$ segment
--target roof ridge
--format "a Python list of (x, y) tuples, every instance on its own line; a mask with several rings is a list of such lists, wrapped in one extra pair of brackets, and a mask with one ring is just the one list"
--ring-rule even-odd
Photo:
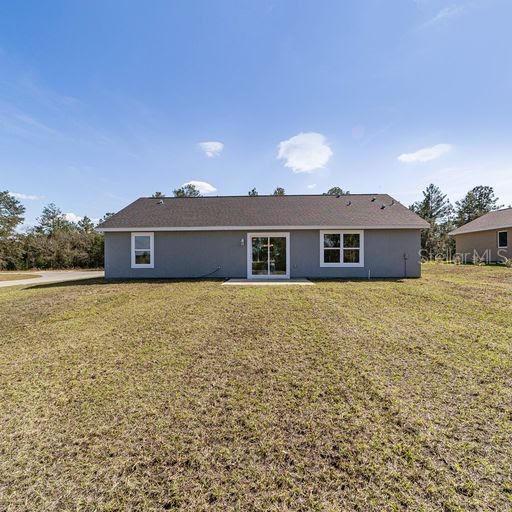
[(205, 199), (228, 198), (233, 198), (266, 197), (334, 197), (336, 198), (348, 196), (391, 196), (387, 193), (351, 193), (349, 194), (343, 194), (339, 195), (329, 194), (285, 194), (284, 196), (280, 196), (272, 194), (260, 194), (256, 196), (249, 196), (248, 194), (242, 195), (243, 194), (235, 195), (212, 195), (192, 197), (188, 196), (183, 197), (169, 196), (154, 197), (152, 196), (140, 196), (139, 199)]

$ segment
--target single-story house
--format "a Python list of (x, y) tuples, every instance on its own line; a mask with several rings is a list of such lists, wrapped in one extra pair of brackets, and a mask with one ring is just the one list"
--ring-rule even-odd
[(289, 278), (399, 278), (420, 276), (420, 230), (429, 227), (424, 220), (387, 194), (353, 194), (338, 196), (322, 195), (238, 196), (183, 198), (140, 198), (111, 217), (97, 228), (105, 234), (105, 273), (107, 278), (199, 278), (208, 277), (262, 279)]
[(510, 243), (512, 236), (512, 208), (508, 208), (490, 212), (448, 233), (455, 238), (457, 255), (461, 258), (463, 262), (472, 262), (476, 258), (488, 262), (503, 262), (512, 257), (512, 246)]

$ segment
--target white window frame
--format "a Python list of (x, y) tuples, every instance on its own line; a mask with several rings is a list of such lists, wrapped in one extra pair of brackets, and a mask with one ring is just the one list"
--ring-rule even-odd
[[(154, 268), (154, 232), (131, 232), (131, 268), (134, 269), (150, 268)], [(150, 250), (149, 248), (151, 261), (149, 264), (137, 264), (135, 257), (135, 236), (150, 236)]]
[[(364, 267), (364, 230), (320, 230), (320, 267)], [(360, 236), (359, 255), (359, 263), (343, 263), (343, 234), (357, 234)], [(340, 234), (340, 263), (324, 263), (324, 234)], [(332, 249), (325, 248), (325, 249), (332, 250)]]
[[(501, 249), (507, 249), (508, 247), (508, 230), (500, 230), (499, 232), (498, 230), (497, 240), (498, 248)], [(507, 245), (503, 246), (500, 245), (500, 233), (506, 233), (507, 235)]]

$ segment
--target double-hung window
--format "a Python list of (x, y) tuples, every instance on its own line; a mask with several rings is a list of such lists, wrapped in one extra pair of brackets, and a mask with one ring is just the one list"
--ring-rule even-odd
[(364, 267), (363, 231), (359, 231), (351, 230), (347, 231), (331, 230), (322, 230), (320, 233), (320, 267)]
[(498, 248), (507, 248), (508, 246), (508, 232), (506, 231), (499, 231), (498, 234)]
[(154, 233), (150, 232), (139, 232), (131, 234), (131, 268), (154, 268)]

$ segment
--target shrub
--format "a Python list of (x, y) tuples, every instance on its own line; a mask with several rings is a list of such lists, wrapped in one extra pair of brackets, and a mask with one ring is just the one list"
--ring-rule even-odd
[(455, 265), (461, 265), (463, 261), (461, 255), (457, 254), (453, 257), (453, 260), (452, 260)]
[(475, 265), (482, 266), (486, 264), (486, 259), (476, 254), (474, 254), (473, 257), (473, 265)]

